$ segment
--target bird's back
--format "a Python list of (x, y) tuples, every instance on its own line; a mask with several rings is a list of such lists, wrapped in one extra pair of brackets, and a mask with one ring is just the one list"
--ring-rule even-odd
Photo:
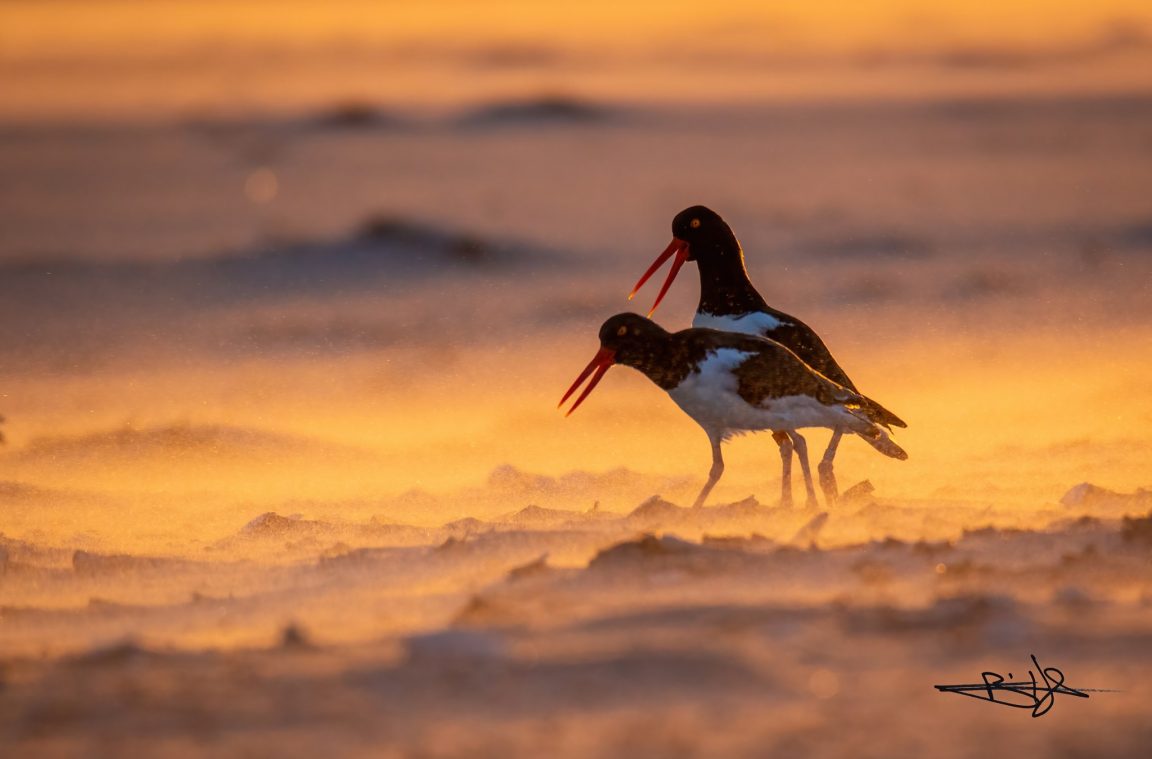
[(753, 335), (774, 341), (786, 347), (812, 368), (842, 386), (854, 390), (855, 385), (835, 359), (818, 334), (802, 321), (780, 311), (764, 305), (763, 309), (739, 315), (715, 315), (699, 312), (693, 322), (693, 326)]
[[(857, 393), (858, 389), (837, 362), (818, 334), (801, 320), (765, 305), (762, 310), (739, 315), (718, 316), (699, 312), (693, 322), (695, 327), (707, 328), (760, 337), (782, 345), (815, 371), (842, 387)], [(896, 415), (871, 399), (865, 398), (870, 409), (874, 409), (875, 421), (888, 426), (907, 427), (906, 423)]]
[(747, 356), (730, 370), (739, 382), (740, 395), (754, 406), (768, 399), (807, 394), (825, 403), (835, 403), (840, 395), (843, 400), (855, 395), (855, 391), (848, 390), (813, 369), (787, 347), (773, 340), (753, 335), (722, 331), (709, 328), (694, 328), (676, 333), (672, 336), (677, 349), (694, 365), (700, 364), (708, 355), (729, 348)]

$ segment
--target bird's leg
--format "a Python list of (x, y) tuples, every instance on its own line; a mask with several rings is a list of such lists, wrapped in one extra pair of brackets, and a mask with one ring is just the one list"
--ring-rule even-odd
[(781, 492), (781, 506), (785, 508), (792, 508), (792, 493), (791, 474), (793, 445), (791, 440), (786, 432), (773, 432), (773, 438), (779, 446), (782, 465)]
[(807, 447), (805, 438), (795, 431), (791, 431), (787, 434), (791, 440), (801, 467), (806, 491), (806, 505), (810, 508), (819, 508), (807, 453)]
[(693, 508), (698, 508), (702, 507), (708, 495), (722, 475), (724, 470), (724, 464), (721, 451), (721, 438), (718, 436), (709, 435), (712, 448), (713, 463), (709, 473), (709, 477), (693, 504)]
[(838, 499), (838, 489), (834, 471), (833, 461), (839, 444), (844, 432), (843, 428), (834, 428), (830, 442), (822, 459), (818, 466), (819, 479), (821, 488), (828, 504), (835, 504)]

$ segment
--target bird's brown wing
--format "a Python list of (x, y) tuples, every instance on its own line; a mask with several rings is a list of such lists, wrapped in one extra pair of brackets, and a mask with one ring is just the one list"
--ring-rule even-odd
[(766, 338), (752, 338), (744, 341), (742, 345), (730, 346), (748, 351), (751, 355), (732, 371), (739, 381), (738, 393), (750, 404), (760, 406), (765, 400), (798, 395), (807, 395), (826, 405), (857, 404), (864, 406), (864, 399), (855, 392), (827, 378), (805, 363), (794, 353), (784, 346)]

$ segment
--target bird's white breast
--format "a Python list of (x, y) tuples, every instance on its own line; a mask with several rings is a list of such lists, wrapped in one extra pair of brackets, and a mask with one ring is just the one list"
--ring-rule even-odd
[(760, 336), (764, 336), (784, 324), (781, 320), (767, 313), (761, 312), (751, 312), (737, 316), (729, 315), (715, 315), (697, 312), (693, 320), (693, 327), (700, 328), (709, 328), (723, 331)]
[(743, 429), (764, 429), (751, 417), (757, 412), (738, 395), (738, 378), (731, 372), (753, 354), (733, 348), (722, 348), (708, 354), (700, 363), (697, 368), (669, 392), (670, 397), (690, 416), (709, 432), (718, 434), (733, 427)]

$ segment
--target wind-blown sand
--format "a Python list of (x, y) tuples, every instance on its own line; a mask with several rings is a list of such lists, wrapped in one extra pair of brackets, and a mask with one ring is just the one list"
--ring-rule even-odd
[[(992, 733), (1003, 750), (1139, 755), (1150, 739), (1144, 707), (1152, 693), (1137, 672), (1149, 665), (1152, 517), (1117, 519), (1114, 514), (1152, 507), (1152, 494), (1084, 493), (1044, 529), (960, 528), (964, 522), (1012, 523), (1019, 517), (989, 509), (902, 506), (866, 498), (816, 516), (744, 502), (693, 512), (654, 498), (627, 515), (527, 508), (495, 521), (469, 520), (423, 529), (383, 522), (333, 523), (265, 514), (191, 560), (64, 551), (4, 540), (1, 643), (6, 653), (0, 734), (19, 755), (72, 755), (96, 744), (113, 753), (270, 750), (299, 756), (323, 749), (349, 754), (512, 755), (739, 755), (792, 750), (837, 757), (930, 751), (936, 755), (975, 756), (970, 735)], [(1122, 693), (1092, 693), (1086, 702), (1062, 696), (1040, 725), (1023, 713), (938, 693), (930, 686), (977, 681), (979, 671), (1024, 672), (1030, 652), (1065, 673), (1072, 688), (1121, 688)], [(923, 530), (952, 539), (914, 540), (873, 536)]]
[[(0, 410), (8, 443), (0, 452), (0, 739), (5, 755), (259, 753), (424, 756), (849, 756), (1026, 754), (1144, 756), (1152, 740), (1148, 727), (1152, 452), (1152, 218), (1147, 100), (1074, 100), (683, 110), (585, 104), (481, 107), (437, 123), (403, 118), (362, 128), (319, 119), (0, 132), (0, 172), (16, 181), (0, 209)], [(595, 332), (668, 239), (671, 215), (696, 201), (715, 207), (733, 222), (764, 295), (817, 328), (860, 387), (910, 422), (896, 437), (911, 459), (891, 462), (850, 439), (837, 462), (842, 487), (870, 482), (834, 508), (778, 510), (778, 458), (767, 435), (729, 443), (727, 472), (706, 511), (686, 511), (709, 466), (705, 436), (642, 376), (618, 367), (570, 420), (554, 411), (559, 395), (596, 349)], [(933, 684), (975, 682), (985, 669), (1025, 677), (1030, 655), (1065, 672), (1069, 686), (1123, 691), (1061, 698), (1044, 718), (935, 691)], [(656, 317), (668, 327), (687, 326), (697, 288), (689, 267)], [(97, 198), (89, 176), (115, 166)]]

